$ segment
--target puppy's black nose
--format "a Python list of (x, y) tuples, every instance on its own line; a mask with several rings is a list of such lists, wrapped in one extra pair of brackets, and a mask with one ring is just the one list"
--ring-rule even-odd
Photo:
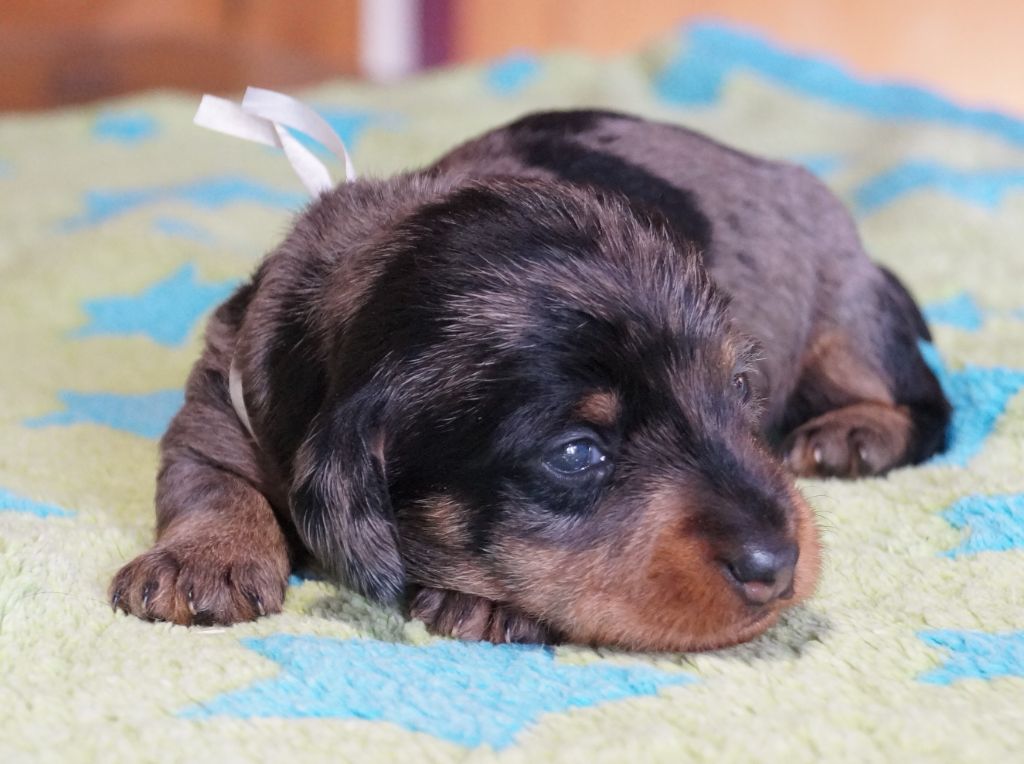
[(799, 551), (797, 545), (791, 541), (777, 544), (744, 544), (733, 553), (722, 558), (725, 575), (737, 588), (746, 601), (753, 605), (764, 605), (776, 599), (787, 599), (792, 596), (794, 571)]

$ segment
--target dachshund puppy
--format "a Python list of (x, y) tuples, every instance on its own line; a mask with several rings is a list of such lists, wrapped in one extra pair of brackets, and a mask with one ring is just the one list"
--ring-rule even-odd
[(535, 114), (463, 145), (423, 172), (345, 184), (315, 200), (283, 242), (210, 320), (206, 348), (187, 382), (186, 401), (161, 442), (156, 545), (120, 570), (110, 587), (113, 605), (141, 617), (190, 624), (234, 623), (281, 610), (289, 569), (312, 560), (332, 577), (379, 603), (402, 605), (437, 633), (496, 642), (562, 640), (648, 650), (696, 650), (734, 644), (758, 635), (815, 589), (821, 551), (814, 517), (792, 476), (863, 477), (921, 461), (943, 447), (950, 410), (916, 343), (928, 332), (911, 297), (893, 275), (868, 261), (848, 212), (824, 186), (801, 168), (744, 155), (682, 128), (599, 111)]

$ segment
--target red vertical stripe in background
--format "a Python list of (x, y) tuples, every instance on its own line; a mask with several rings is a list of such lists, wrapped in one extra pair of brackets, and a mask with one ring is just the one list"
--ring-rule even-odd
[(419, 0), (420, 10), (421, 57), (420, 64), (422, 68), (428, 68), (449, 63), (453, 50), (453, 0)]

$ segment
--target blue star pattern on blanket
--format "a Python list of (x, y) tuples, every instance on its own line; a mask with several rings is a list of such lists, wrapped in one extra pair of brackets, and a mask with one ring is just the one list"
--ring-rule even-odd
[(89, 323), (74, 332), (73, 336), (80, 338), (102, 335), (127, 335), (143, 334), (164, 345), (175, 346), (183, 343), (198, 320), (210, 309), (229, 295), (238, 283), (234, 281), (199, 283), (194, 264), (186, 264), (169, 276), (136, 295), (118, 295), (86, 301), (83, 307), (89, 317)]
[(108, 109), (99, 115), (93, 127), (93, 134), (99, 141), (108, 141), (131, 145), (142, 142), (156, 135), (158, 131), (158, 124), (155, 118), (143, 111), (137, 110), (119, 112)]
[(950, 650), (950, 655), (945, 664), (920, 676), (919, 681), (942, 685), (948, 685), (960, 680), (973, 678), (989, 680), (998, 677), (1024, 677), (1024, 630), (999, 634), (974, 631), (936, 630), (923, 632), (918, 635), (929, 646)]
[(963, 467), (979, 452), (1005, 410), (1010, 399), (1024, 389), (1024, 372), (1000, 367), (987, 368), (967, 365), (960, 371), (952, 371), (946, 368), (933, 345), (922, 341), (920, 346), (925, 359), (938, 378), (953, 407), (948, 449), (930, 460), (929, 465), (947, 464)]
[(985, 316), (973, 298), (964, 291), (947, 300), (930, 304), (924, 307), (924, 316), (929, 324), (942, 324), (973, 332), (981, 329), (984, 322)]
[(167, 215), (155, 218), (152, 222), (152, 228), (159, 233), (169, 236), (185, 238), (197, 242), (205, 244), (214, 244), (214, 238), (211, 233), (201, 226), (187, 220)]
[(706, 105), (717, 101), (727, 78), (736, 72), (752, 72), (763, 78), (815, 99), (874, 117), (895, 120), (912, 120), (972, 129), (996, 136), (1019, 146), (1024, 146), (1024, 122), (997, 112), (962, 107), (924, 89), (900, 84), (864, 82), (854, 78), (840, 67), (830, 62), (788, 52), (751, 34), (715, 24), (692, 24), (685, 30), (682, 48), (654, 81), (655, 92), (666, 102), (683, 106)]
[(342, 640), (311, 636), (275, 635), (267, 638), (242, 640), (244, 645), (281, 665), (280, 675), (183, 710), (182, 717), (197, 718), (226, 715), (243, 718), (335, 718), (386, 721), (472, 748), (486, 743), (498, 749), (511, 745), (519, 733), (543, 715), (640, 696), (656, 695), (660, 688), (693, 682), (692, 676), (644, 667), (622, 667), (598, 663), (581, 666), (559, 664), (549, 648), (443, 641), (421, 647), (363, 639)]
[(0, 511), (22, 512), (33, 514), (39, 517), (72, 517), (73, 512), (56, 506), (40, 502), (18, 495), (0, 487)]
[(87, 191), (84, 198), (85, 211), (62, 222), (61, 227), (64, 232), (74, 232), (143, 208), (171, 202), (185, 203), (202, 210), (216, 210), (232, 204), (248, 203), (288, 211), (296, 210), (309, 198), (300, 192), (281, 191), (263, 183), (242, 177), (228, 175), (172, 185), (145, 188)]
[(858, 211), (865, 213), (872, 212), (899, 198), (924, 189), (937, 190), (961, 200), (992, 210), (998, 206), (1006, 195), (1012, 192), (1024, 193), (1024, 170), (960, 170), (935, 163), (913, 161), (901, 164), (878, 175), (854, 191), (853, 199)]
[(162, 435), (171, 419), (185, 401), (182, 390), (174, 389), (145, 394), (87, 393), (60, 391), (59, 396), (66, 409), (26, 421), (25, 425), (31, 427), (68, 426), (80, 423), (92, 423), (135, 434), (145, 438), (155, 439)]
[[(312, 107), (321, 116), (340, 137), (349, 153), (353, 152), (365, 130), (373, 126), (395, 125), (401, 122), (399, 115), (318, 104)], [(332, 156), (331, 152), (317, 141), (304, 133), (289, 128), (289, 132), (301, 143), (311, 150), (321, 155)], [(344, 170), (338, 170), (343, 178)]]
[(541, 65), (535, 56), (520, 53), (511, 55), (492, 64), (485, 72), (485, 77), (488, 87), (496, 93), (502, 96), (509, 96), (517, 94), (527, 87), (541, 75)]
[(844, 159), (840, 157), (826, 154), (812, 154), (789, 157), (788, 161), (802, 166), (820, 178), (824, 178), (836, 172), (844, 166)]
[(943, 512), (943, 517), (956, 529), (968, 528), (969, 534), (961, 545), (943, 553), (948, 556), (955, 557), (987, 551), (1007, 551), (1013, 549), (1024, 549), (1024, 494), (1008, 495), (976, 495), (963, 498)]
[(288, 576), (288, 586), (300, 586), (309, 581), (319, 581), (324, 580), (321, 574), (310, 569), (303, 569), (299, 570), (295, 570)]
[(324, 118), (345, 144), (348, 151), (352, 153), (366, 129), (374, 125), (394, 123), (398, 118), (394, 115), (362, 110), (358, 110), (321, 105), (316, 107), (316, 111)]

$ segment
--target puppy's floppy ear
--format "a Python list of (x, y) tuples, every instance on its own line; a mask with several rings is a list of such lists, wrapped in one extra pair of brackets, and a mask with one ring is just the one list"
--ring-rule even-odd
[(370, 396), (360, 393), (339, 404), (325, 403), (296, 455), (289, 498), (292, 515), (301, 539), (326, 569), (361, 594), (384, 604), (396, 604), (403, 592), (405, 573), (399, 552), (397, 526), (387, 487), (382, 458), (379, 452), (380, 434)]

